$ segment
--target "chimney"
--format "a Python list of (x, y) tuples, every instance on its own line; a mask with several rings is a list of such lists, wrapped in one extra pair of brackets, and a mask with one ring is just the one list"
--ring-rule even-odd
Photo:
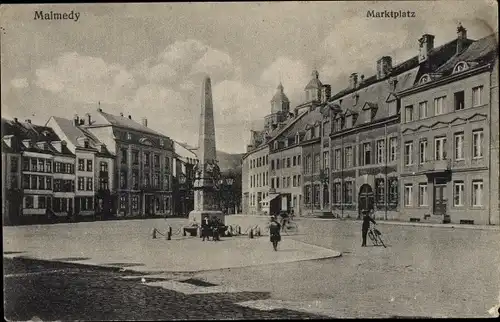
[(465, 48), (465, 41), (467, 38), (467, 31), (459, 22), (457, 29), (457, 49), (456, 53), (458, 54), (464, 50)]
[(17, 123), (18, 123), (18, 118), (16, 118), (18, 117), (14, 118), (14, 122)]
[(322, 102), (324, 103), (328, 101), (331, 95), (331, 85), (325, 84), (322, 88), (321, 99), (322, 97)]
[(128, 119), (132, 120), (130, 119), (132, 119), (131, 115), (128, 115)]
[(357, 84), (358, 78), (358, 77), (357, 73), (352, 73), (349, 78), (349, 88), (351, 89), (355, 89), (357, 87), (358, 83)]
[(26, 123), (30, 123), (31, 125), (31, 119), (26, 119)]
[(384, 56), (377, 60), (377, 80), (379, 80), (389, 76), (392, 70), (392, 58), (389, 56)]
[(74, 125), (77, 126), (80, 124), (79, 117), (77, 114), (75, 114), (74, 119)]
[(419, 59), (419, 63), (427, 62), (430, 51), (434, 48), (434, 41), (435, 35), (425, 34), (418, 40), (419, 44), (419, 53), (418, 57)]
[(79, 125), (84, 125), (84, 119), (83, 118), (79, 120)]
[(85, 115), (87, 119), (87, 125), (91, 125), (92, 123), (92, 121), (90, 113), (86, 113)]
[(142, 124), (145, 128), (146, 126), (147, 128), (148, 124), (147, 118), (142, 118)]
[(125, 115), (121, 112), (120, 115), (122, 117)]
[(361, 75), (360, 78), (360, 83), (361, 85), (364, 81), (364, 75)]

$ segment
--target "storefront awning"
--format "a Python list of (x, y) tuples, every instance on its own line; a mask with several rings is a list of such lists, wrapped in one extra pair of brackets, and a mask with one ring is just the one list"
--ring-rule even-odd
[(266, 198), (260, 201), (260, 203), (270, 202), (272, 200), (279, 196), (281, 194), (269, 194)]

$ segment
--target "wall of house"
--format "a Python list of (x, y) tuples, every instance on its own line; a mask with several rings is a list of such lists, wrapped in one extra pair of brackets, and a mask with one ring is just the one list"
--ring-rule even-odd
[[(261, 210), (260, 201), (268, 195), (270, 180), (269, 167), (270, 159), (268, 146), (266, 146), (250, 153), (244, 160), (243, 164), (242, 175), (244, 181), (242, 186), (244, 206), (242, 207), (247, 209), (246, 214), (259, 214)], [(258, 166), (258, 159), (262, 160), (260, 166)]]
[[(301, 169), (303, 174), (302, 179), (303, 184), (301, 188), (302, 188), (303, 201), (300, 213), (304, 215), (310, 215), (316, 212), (317, 213), (321, 211), (321, 197), (315, 203), (315, 194), (319, 186), (319, 195), (321, 195), (322, 183), (320, 179), (320, 175), (322, 168), (321, 164), (322, 162), (322, 151), (320, 142), (316, 142), (311, 144), (305, 144), (301, 145), (302, 151), (302, 164)], [(306, 161), (308, 156), (311, 156), (312, 168), (312, 173), (306, 170), (307, 163)], [(318, 168), (315, 164), (315, 156), (319, 154), (320, 160), (320, 165)], [(308, 200), (307, 191), (310, 189), (309, 198), (309, 203)], [(305, 188), (310, 186), (311, 188)]]
[[(76, 155), (75, 164), (75, 173), (76, 177), (75, 188), (75, 209), (80, 216), (92, 216), (95, 212), (95, 194), (96, 190), (95, 181), (95, 173), (97, 165), (95, 152), (86, 151), (77, 149), (75, 155)], [(80, 168), (80, 160), (83, 160), (83, 168)], [(90, 161), (92, 165), (91, 169), (88, 167)], [(81, 184), (83, 178), (83, 188)], [(89, 181), (92, 186), (89, 186)]]
[[(302, 172), (302, 148), (299, 144), (292, 147), (279, 150), (270, 154), (269, 177), (269, 187), (272, 188), (272, 182), (274, 179), (274, 188), (277, 193), (285, 194), (286, 198), (290, 198), (290, 205), (294, 211), (294, 214), (299, 215), (301, 214), (301, 205), (303, 204), (302, 189), (302, 183), (303, 179)], [(280, 165), (279, 170), (276, 165), (277, 160), (280, 160)], [(274, 161), (274, 170), (272, 169), (271, 160)], [(295, 166), (293, 163), (294, 156), (296, 161)], [(279, 179), (279, 187), (275, 184)], [(297, 183), (294, 186), (294, 176)], [(288, 166), (288, 162), (290, 162), (290, 166)]]
[[(343, 217), (358, 217), (360, 212), (359, 197), (362, 185), (369, 185), (374, 197), (374, 215), (376, 219), (399, 220), (399, 205), (396, 198), (394, 203), (389, 196), (389, 181), (393, 179), (399, 180), (399, 124), (395, 121), (385, 124), (379, 124), (365, 128), (361, 131), (347, 135), (342, 138), (338, 137), (332, 139), (330, 146), (330, 162), (331, 174), (330, 178), (331, 212)], [(348, 203), (344, 198), (344, 190), (347, 182), (352, 182), (352, 203)], [(364, 163), (363, 146), (367, 142), (371, 150), (369, 164)], [(377, 189), (376, 184), (377, 178), (384, 181), (384, 190), (381, 198), (377, 198)], [(347, 148), (352, 148), (352, 158), (349, 165), (345, 158)], [(390, 156), (391, 138), (396, 140), (394, 157)], [(380, 159), (378, 155), (377, 142), (383, 142), (383, 152)], [(336, 191), (340, 184), (342, 202), (337, 202)], [(341, 158), (336, 161), (336, 153), (339, 149)]]
[[(33, 176), (45, 178), (44, 189), (39, 189), (38, 182), (36, 188), (30, 183), (30, 187), (23, 189), (24, 193), (23, 202), (23, 214), (28, 216), (33, 215), (42, 216), (46, 216), (47, 205), (50, 204), (53, 194), (52, 186), (53, 182), (53, 175), (52, 171), (48, 172), (39, 170), (35, 171), (31, 168), (28, 170), (22, 170), (23, 177), (26, 175), (30, 176), (30, 182)], [(31, 164), (31, 158), (36, 158), (39, 160), (44, 160), (45, 164), (49, 163), (53, 164), (53, 156), (49, 154), (30, 152), (23, 152), (22, 157), (23, 160), (29, 158)], [(50, 187), (47, 187), (47, 179), (50, 180)], [(20, 167), (23, 167), (22, 163)], [(46, 169), (45, 165), (43, 169)]]
[(500, 112), (498, 107), (500, 102), (499, 101), (499, 62), (498, 57), (494, 63), (493, 69), (490, 75), (490, 120), (489, 124), (490, 130), (490, 160), (489, 170), (490, 185), (489, 189), (491, 197), (489, 206), (490, 210), (490, 224), (496, 225), (500, 225), (500, 121), (499, 116)]
[[(71, 209), (73, 212), (75, 208), (75, 192), (77, 187), (76, 176), (76, 162), (74, 157), (60, 156), (54, 156), (53, 175), (53, 191), (54, 189), (56, 180), (70, 180), (74, 183), (75, 190), (71, 191), (54, 191), (52, 203), (52, 208), (57, 216), (67, 216)], [(74, 168), (72, 173), (64, 173), (64, 169), (59, 170), (62, 172), (56, 172), (56, 164), (58, 162), (66, 164), (71, 164)], [(65, 208), (57, 209), (56, 204), (60, 204), (64, 202), (66, 206), (66, 211), (60, 211)]]
[[(162, 149), (144, 144), (138, 144), (121, 140), (117, 140), (117, 155), (115, 161), (115, 168), (114, 181), (119, 192), (118, 201), (118, 214), (126, 216), (136, 216), (148, 214), (160, 215), (171, 214), (172, 210), (172, 179), (174, 162), (173, 158), (174, 154), (172, 150), (168, 149)], [(123, 171), (126, 175), (126, 186), (121, 188), (120, 176)], [(154, 187), (154, 174), (159, 172), (159, 177), (160, 187)], [(160, 160), (159, 167), (154, 168), (154, 155), (158, 155)], [(137, 173), (137, 186), (134, 188), (133, 181), (134, 173)], [(149, 166), (147, 166), (144, 159), (147, 152), (149, 155)], [(133, 156), (136, 151), (138, 154), (138, 162), (134, 163)], [(126, 158), (122, 159), (122, 150), (126, 150)], [(149, 180), (149, 185), (145, 185), (146, 181), (146, 175)], [(166, 161), (168, 156), (168, 168)]]
[[(400, 166), (402, 170), (401, 195), (401, 202), (404, 206), (404, 184), (413, 185), (412, 206), (405, 205), (402, 209), (401, 216), (405, 221), (411, 218), (421, 218), (428, 214), (436, 214), (434, 207), (434, 180), (431, 176), (447, 177), (446, 188), (446, 214), (450, 219), (452, 223), (460, 223), (460, 220), (473, 220), (475, 224), (486, 224), (493, 223), (491, 213), (492, 209), (498, 212), (498, 192), (490, 188), (498, 185), (498, 176), (491, 175), (495, 169), (493, 158), (498, 162), (498, 155), (491, 155), (499, 150), (490, 149), (498, 135), (494, 138), (490, 137), (490, 127), (493, 122), (490, 104), (494, 98), (491, 91), (490, 78), (490, 72), (483, 73), (431, 88), (402, 98), (401, 152)], [(472, 206), (472, 181), (482, 180), (483, 186), (482, 206)], [(483, 131), (482, 157), (473, 158), (473, 133), (476, 129)], [(446, 160), (436, 160), (435, 149), (435, 137), (446, 137)], [(427, 182), (428, 206), (419, 207), (418, 203), (419, 184)], [(455, 182), (464, 182), (464, 190), (463, 205), (455, 206)], [(457, 159), (455, 153), (455, 135), (463, 133), (463, 159)], [(445, 96), (444, 114), (434, 115), (434, 98)], [(478, 86), (483, 86), (481, 102), (478, 106), (472, 106), (472, 89)], [(455, 111), (454, 94), (460, 91), (464, 91), (464, 109)], [(413, 143), (412, 164), (407, 165), (404, 149), (406, 143)], [(424, 101), (428, 102), (428, 117), (420, 118), (418, 111), (418, 104)], [(426, 162), (420, 163), (420, 140), (427, 140)], [(408, 120), (403, 109), (409, 105), (414, 105), (412, 121)]]
[[(19, 203), (12, 199), (9, 192), (12, 189), (21, 189), (21, 155), (16, 153), (6, 153), (2, 151), (2, 218), (4, 223), (9, 224), (13, 223), (22, 212), (22, 205), (18, 204)], [(13, 162), (17, 163), (17, 169), (13, 166)], [(13, 207), (17, 210), (14, 214)]]

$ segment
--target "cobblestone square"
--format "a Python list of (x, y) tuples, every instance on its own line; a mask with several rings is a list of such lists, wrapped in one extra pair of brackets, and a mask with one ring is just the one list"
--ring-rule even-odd
[[(103, 243), (126, 249), (132, 243), (139, 243), (147, 253), (146, 243), (151, 237), (146, 232), (164, 220), (137, 220), (110, 222), (98, 226), (94, 223), (65, 224), (48, 226), (6, 227), (5, 235), (8, 239), (4, 253), (6, 260), (6, 312), (16, 319), (31, 319), (34, 315), (42, 319), (190, 319), (261, 318), (362, 317), (489, 317), (488, 310), (498, 303), (500, 255), (496, 246), (500, 233), (494, 230), (456, 229), (437, 227), (417, 227), (394, 225), (378, 225), (388, 247), (361, 247), (361, 231), (359, 222), (327, 220), (301, 219), (297, 222), (303, 234), (291, 236), (284, 235), (282, 244), (300, 242), (342, 253), (342, 257), (279, 262), (280, 256), (290, 256), (284, 247), (275, 253), (276, 261), (264, 261), (235, 267), (186, 272), (159, 272), (143, 271), (130, 253), (121, 260), (115, 257), (104, 269), (83, 264), (93, 255), (87, 252), (84, 257), (69, 256), (61, 246), (61, 240), (74, 243), (88, 242), (84, 235), (93, 236), (98, 232), (108, 237), (94, 241), (94, 247), (98, 254)], [(25, 241), (28, 237), (43, 240), (45, 247), (51, 248), (50, 240), (61, 249), (55, 261), (33, 261), (22, 256), (37, 257), (35, 253), (24, 252), (14, 247), (17, 237)], [(176, 245), (186, 252), (197, 252), (210, 249), (214, 244), (192, 238), (176, 240)], [(252, 241), (255, 247), (272, 247), (265, 236)], [(236, 244), (227, 242), (227, 237), (218, 245), (226, 245), (230, 254)], [(170, 223), (179, 226), (184, 223), (181, 219)], [(241, 240), (249, 241), (248, 237), (232, 237)], [(78, 301), (75, 294), (84, 294)], [(32, 301), (26, 310), (20, 309)], [(38, 237), (29, 235), (36, 230)], [(206, 308), (206, 314), (199, 313)]]

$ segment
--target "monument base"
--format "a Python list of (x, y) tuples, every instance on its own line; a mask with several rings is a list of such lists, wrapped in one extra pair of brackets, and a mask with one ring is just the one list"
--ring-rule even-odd
[(219, 219), (221, 223), (225, 224), (225, 216), (221, 211), (207, 210), (202, 210), (200, 211), (194, 210), (189, 213), (189, 220), (191, 221), (195, 221), (199, 224), (201, 224), (202, 220), (206, 215), (210, 218), (208, 219), (213, 219), (217, 218)]

